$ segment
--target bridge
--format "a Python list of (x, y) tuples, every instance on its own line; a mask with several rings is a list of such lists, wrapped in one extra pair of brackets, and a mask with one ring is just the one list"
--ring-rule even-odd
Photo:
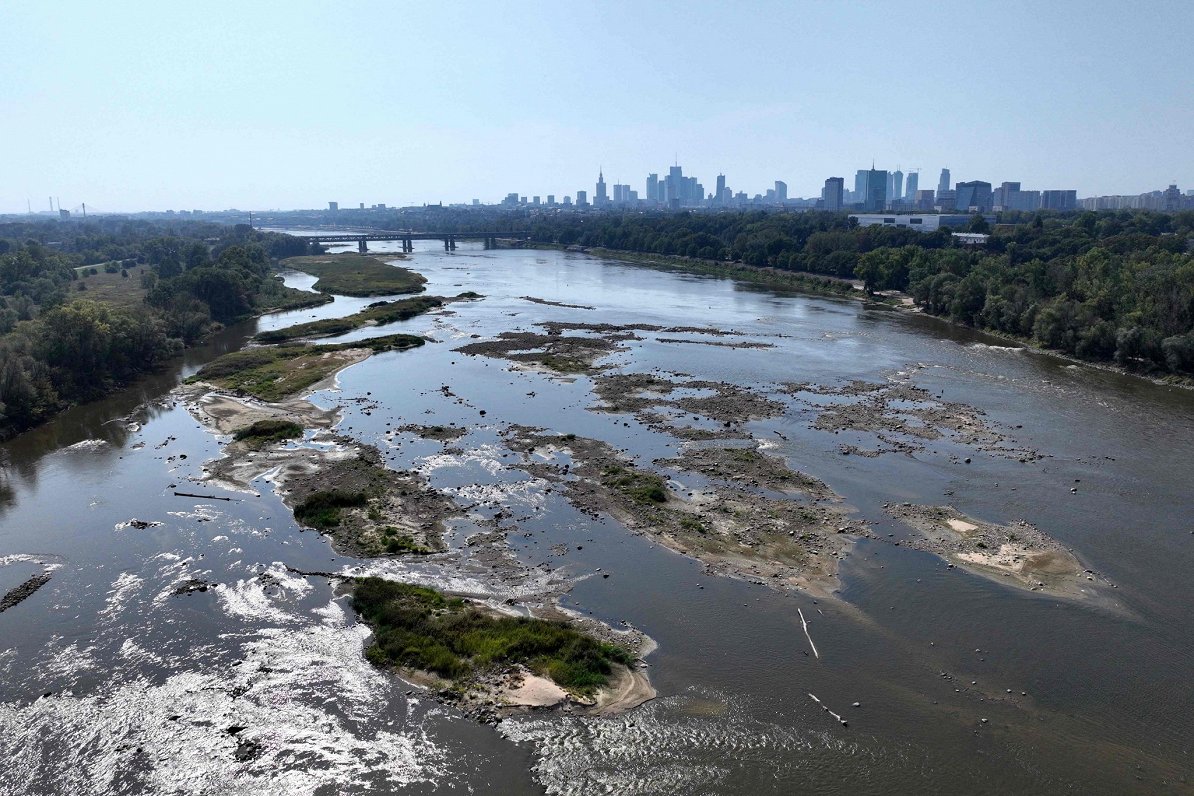
[(503, 232), (459, 232), (445, 233), (402, 231), (378, 232), (354, 232), (306, 235), (300, 234), (294, 236), (304, 238), (309, 244), (340, 243), (358, 242), (360, 253), (364, 254), (368, 252), (367, 242), (372, 241), (402, 241), (402, 251), (407, 252), (413, 251), (413, 241), (418, 240), (443, 240), (445, 251), (455, 251), (457, 240), (482, 240), (486, 249), (496, 248), (498, 239), (529, 240), (530, 232), (507, 231)]

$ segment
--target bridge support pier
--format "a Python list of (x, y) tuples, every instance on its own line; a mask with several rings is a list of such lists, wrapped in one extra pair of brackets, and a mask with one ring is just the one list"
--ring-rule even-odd
[(410, 237), (402, 239), (403, 251), (406, 252), (413, 252), (413, 241)]
[(454, 236), (449, 236), (449, 249), (453, 251), (456, 249), (456, 240)]
[(368, 250), (367, 249), (367, 244), (366, 239), (362, 238), (358, 240), (359, 250), (359, 254), (366, 254)]
[(446, 237), (443, 240), (445, 252), (450, 250), (449, 242), (449, 239), (450, 238)]

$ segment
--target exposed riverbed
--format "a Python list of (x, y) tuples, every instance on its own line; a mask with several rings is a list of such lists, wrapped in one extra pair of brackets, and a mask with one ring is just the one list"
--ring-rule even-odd
[[(75, 410), (5, 446), (10, 467), (0, 500), (0, 593), (22, 597), (0, 615), (0, 789), (3, 793), (303, 793), (346, 792), (658, 793), (1187, 791), (1194, 723), (1184, 683), (1194, 649), (1191, 463), (1194, 459), (1194, 394), (1007, 348), (928, 318), (831, 299), (793, 296), (567, 253), (427, 247), (402, 264), (426, 277), (428, 294), (486, 296), (378, 329), (365, 327), (328, 343), (402, 332), (430, 338), (429, 345), (361, 360), (311, 397), (308, 437), (288, 444), (319, 460), (354, 442), (456, 507), (435, 532), (444, 553), (357, 559), (292, 520), (268, 457), (213, 481), (228, 441), (192, 414), (196, 395), (169, 392), (177, 380), (254, 333), (356, 312), (377, 299), (348, 299), (231, 328), (172, 372), (97, 404)], [(509, 606), (553, 607), (655, 640), (648, 667), (658, 698), (617, 717), (535, 711), (487, 727), (364, 661), (366, 632), (328, 578), (297, 573), (385, 574)], [(640, 470), (662, 477), (663, 501), (632, 477)], [(239, 416), (232, 402), (207, 400), (216, 415)], [(666, 534), (650, 532), (650, 511), (669, 518)], [(315, 278), (292, 274), (287, 284), (309, 288)]]

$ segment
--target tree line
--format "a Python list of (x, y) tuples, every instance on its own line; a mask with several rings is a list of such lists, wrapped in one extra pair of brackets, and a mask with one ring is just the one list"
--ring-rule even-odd
[(968, 229), (991, 233), (984, 246), (957, 246), (949, 229), (926, 233), (904, 228), (856, 225), (845, 214), (752, 212), (720, 213), (562, 215), (528, 219), (534, 241), (722, 261), (861, 280), (868, 291), (907, 291), (923, 311), (980, 329), (997, 332), (1092, 361), (1112, 361), (1128, 369), (1146, 374), (1194, 377), (1194, 213), (1167, 214), (1143, 211), (1093, 213), (1016, 215), (990, 229), (982, 217), (974, 217)]
[[(308, 301), (310, 295), (288, 290), (272, 276), (271, 260), (305, 252), (305, 242), (288, 236), (256, 232), (245, 226), (229, 227), (191, 222), (168, 224), (112, 219), (85, 223), (52, 222), (0, 224), (0, 439), (36, 425), (66, 406), (98, 397), (153, 369), (214, 330), (264, 310)], [(75, 287), (86, 286), (79, 267), (102, 263), (146, 291), (143, 304), (130, 306), (91, 300)]]

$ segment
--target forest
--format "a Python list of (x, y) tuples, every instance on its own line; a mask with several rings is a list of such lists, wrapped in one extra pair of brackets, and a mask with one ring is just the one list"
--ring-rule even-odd
[(956, 246), (949, 230), (927, 233), (891, 227), (859, 227), (844, 214), (752, 212), (718, 213), (562, 215), (527, 219), (536, 242), (722, 261), (861, 280), (869, 292), (893, 290), (909, 293), (924, 312), (1095, 362), (1113, 362), (1136, 373), (1187, 378), (1194, 375), (1194, 212), (1167, 214), (1142, 211), (1026, 215), (991, 227), (977, 215), (967, 229), (990, 234), (984, 246)]
[(269, 309), (297, 306), (327, 298), (288, 289), (273, 277), (271, 263), (276, 258), (305, 253), (305, 243), (288, 236), (257, 232), (246, 226), (231, 227), (191, 222), (165, 223), (108, 219), (84, 222), (24, 222), (0, 224), (0, 440), (33, 426), (69, 405), (97, 398), (153, 369), (223, 325)]

